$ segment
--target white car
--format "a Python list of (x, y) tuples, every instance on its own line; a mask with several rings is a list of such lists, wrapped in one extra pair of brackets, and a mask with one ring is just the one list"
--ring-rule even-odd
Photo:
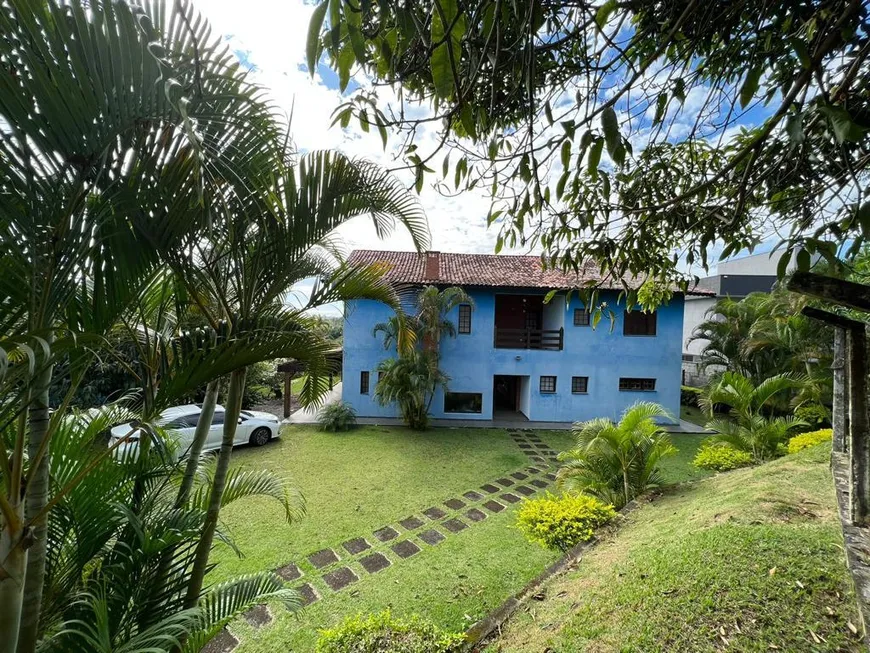
[[(235, 437), (234, 445), (249, 444), (261, 446), (280, 435), (279, 418), (269, 413), (258, 411), (243, 410), (240, 415)], [(179, 445), (177, 451), (180, 456), (186, 453), (192, 444), (196, 427), (201, 411), (201, 406), (191, 404), (166, 409), (157, 421), (157, 425), (167, 430)], [(119, 440), (128, 437), (127, 443), (119, 445), (115, 455), (125, 455), (128, 450), (138, 449), (138, 443), (143, 431), (137, 427), (136, 421), (115, 426), (111, 430), (110, 447)], [(226, 409), (217, 404), (203, 451), (218, 450), (221, 446)]]

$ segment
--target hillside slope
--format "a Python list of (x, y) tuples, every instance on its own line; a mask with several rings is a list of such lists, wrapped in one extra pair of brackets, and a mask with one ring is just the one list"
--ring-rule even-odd
[(544, 599), (529, 601), (486, 649), (487, 653), (515, 651), (555, 652), (594, 651), (856, 651), (863, 649), (850, 624), (858, 624), (851, 587), (845, 567), (829, 464), (830, 446), (821, 446), (758, 467), (735, 471), (672, 490), (631, 514), (616, 532), (603, 535), (602, 542), (571, 571), (544, 587)]

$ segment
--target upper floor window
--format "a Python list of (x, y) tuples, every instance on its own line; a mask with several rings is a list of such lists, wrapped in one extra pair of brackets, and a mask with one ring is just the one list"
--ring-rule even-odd
[(655, 391), (656, 379), (652, 378), (621, 377), (619, 380), (619, 391)]
[(540, 392), (547, 394), (556, 392), (556, 376), (540, 376)]
[(584, 376), (573, 376), (572, 379), (572, 394), (584, 394), (588, 392), (588, 377)]
[(460, 304), (458, 308), (458, 334), (471, 334), (471, 306), (468, 304)]
[(361, 371), (360, 376), (360, 394), (369, 394), (369, 385), (370, 375), (369, 371)]
[(624, 335), (635, 336), (655, 336), (657, 329), (657, 312), (646, 313), (639, 310), (635, 310), (631, 312), (626, 311), (624, 314)]
[(584, 308), (579, 308), (574, 310), (573, 321), (574, 326), (590, 326), (590, 313)]

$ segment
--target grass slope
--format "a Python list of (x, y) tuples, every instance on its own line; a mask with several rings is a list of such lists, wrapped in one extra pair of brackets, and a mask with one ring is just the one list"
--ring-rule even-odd
[(578, 651), (853, 651), (864, 650), (846, 624), (858, 623), (844, 561), (829, 464), (830, 446), (822, 446), (757, 467), (731, 472), (675, 489), (630, 515), (615, 533), (603, 536), (601, 544), (583, 558), (577, 569), (547, 585), (545, 601), (530, 603), (512, 619), (486, 652), (529, 651), (573, 652)]

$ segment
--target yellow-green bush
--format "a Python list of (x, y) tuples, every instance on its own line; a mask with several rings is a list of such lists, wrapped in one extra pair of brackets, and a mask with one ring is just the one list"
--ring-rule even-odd
[(699, 449), (693, 461), (693, 465), (698, 468), (719, 471), (727, 471), (752, 464), (753, 460), (752, 456), (749, 452), (745, 452), (723, 444), (709, 443), (705, 443)]
[(820, 430), (804, 433), (791, 438), (788, 443), (787, 449), (789, 454), (795, 453), (812, 446), (831, 441), (833, 433), (832, 429), (820, 429)]
[(316, 649), (317, 653), (457, 653), (465, 641), (464, 633), (447, 632), (415, 616), (409, 619), (393, 618), (389, 610), (383, 612), (366, 616), (359, 615), (346, 618), (343, 623), (334, 628), (321, 630)]
[(542, 498), (525, 501), (518, 512), (517, 525), (530, 541), (534, 541), (546, 547), (566, 551), (579, 543), (590, 539), (595, 528), (605, 523), (614, 517), (615, 513), (613, 506), (602, 502), (597, 499), (583, 494), (556, 496), (549, 493)]

